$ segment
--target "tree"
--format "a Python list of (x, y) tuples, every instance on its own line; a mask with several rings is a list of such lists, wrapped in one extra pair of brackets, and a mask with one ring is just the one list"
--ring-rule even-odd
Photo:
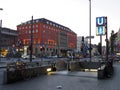
[(115, 45), (114, 47), (115, 35), (113, 30), (112, 29), (110, 40), (111, 43), (110, 44), (111, 48), (110, 46), (111, 50), (111, 54), (115, 53), (114, 52)]
[(100, 54), (100, 56), (102, 52), (102, 48), (101, 43), (98, 43), (98, 47), (97, 45), (98, 51)]

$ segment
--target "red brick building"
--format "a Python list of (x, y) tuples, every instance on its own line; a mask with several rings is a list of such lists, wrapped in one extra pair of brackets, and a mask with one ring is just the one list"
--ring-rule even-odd
[[(41, 53), (44, 53), (44, 55), (60, 55), (65, 56), (67, 50), (75, 50), (77, 46), (77, 36), (75, 32), (74, 32), (70, 29), (69, 28), (54, 22), (46, 19), (44, 18), (40, 18), (42, 19), (37, 19), (33, 20), (33, 23), (32, 25), (31, 22), (32, 20), (28, 21), (17, 26), (17, 30), (19, 34), (18, 35), (19, 39), (22, 41), (22, 45), (24, 45), (24, 47), (29, 47), (31, 39), (31, 30), (32, 30), (31, 28), (33, 27), (33, 54), (37, 55), (41, 55)], [(41, 48), (44, 48), (44, 50), (41, 50)]]

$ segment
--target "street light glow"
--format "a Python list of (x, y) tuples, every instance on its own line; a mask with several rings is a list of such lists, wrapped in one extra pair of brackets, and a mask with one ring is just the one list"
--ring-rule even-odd
[(47, 68), (47, 72), (49, 72), (53, 70), (51, 68)]

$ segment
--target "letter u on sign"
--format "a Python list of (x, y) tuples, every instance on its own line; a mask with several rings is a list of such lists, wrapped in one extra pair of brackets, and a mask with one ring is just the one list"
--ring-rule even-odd
[(97, 17), (96, 20), (96, 26), (104, 26), (104, 17)]

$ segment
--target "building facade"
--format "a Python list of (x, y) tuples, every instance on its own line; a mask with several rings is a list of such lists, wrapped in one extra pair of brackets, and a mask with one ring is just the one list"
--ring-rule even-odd
[(24, 46), (24, 53), (29, 53), (28, 47), (29, 47), (31, 40), (31, 29), (33, 32), (32, 31), (33, 39), (33, 54), (37, 56), (42, 55), (42, 54), (45, 55), (60, 55), (65, 56), (67, 50), (71, 49), (72, 50), (76, 49), (77, 47), (77, 36), (75, 32), (74, 32), (70, 29), (69, 28), (54, 22), (46, 19), (44, 18), (40, 18), (42, 19), (37, 19), (28, 21), (19, 25), (17, 25), (18, 36), (21, 41), (23, 46)]
[(115, 51), (118, 53), (120, 53), (120, 27), (118, 31), (116, 34), (115, 42), (114, 43), (115, 47)]
[(9, 50), (13, 47), (15, 46), (18, 36), (18, 34), (17, 30), (13, 30), (8, 28), (4, 28), (0, 27), (0, 51), (1, 53)]
[[(84, 36), (78, 36), (77, 39), (77, 51), (80, 52), (81, 52), (81, 48), (83, 45), (83, 44), (87, 46), (88, 46), (88, 39), (83, 37)], [(83, 41), (83, 39), (84, 39), (84, 40)]]

